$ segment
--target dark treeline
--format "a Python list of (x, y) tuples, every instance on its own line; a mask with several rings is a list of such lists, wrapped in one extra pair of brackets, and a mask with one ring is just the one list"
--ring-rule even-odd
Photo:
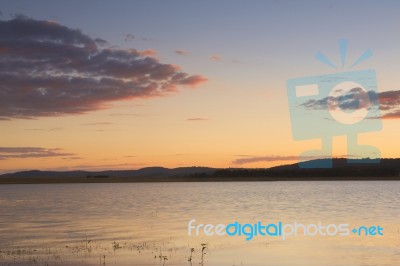
[[(323, 178), (337, 178), (344, 179), (354, 177), (362, 177), (366, 178), (371, 177), (400, 177), (400, 159), (381, 159), (379, 163), (367, 163), (373, 161), (369, 159), (352, 159), (350, 164), (347, 159), (337, 158), (338, 159), (333, 159), (331, 168), (302, 168), (297, 164), (286, 165), (269, 168), (234, 168), (218, 169), (212, 174), (197, 174), (191, 176), (202, 177), (227, 178), (250, 177), (255, 178), (259, 177), (284, 178), (310, 178), (314, 179)], [(309, 162), (315, 165), (320, 165), (326, 162), (325, 158)]]
[(284, 170), (262, 169), (224, 169), (216, 170), (212, 176), (219, 177), (317, 177), (381, 177), (398, 176), (400, 171), (392, 168), (371, 168), (373, 169), (365, 168), (347, 168), (337, 169), (334, 168), (330, 169), (290, 169)]

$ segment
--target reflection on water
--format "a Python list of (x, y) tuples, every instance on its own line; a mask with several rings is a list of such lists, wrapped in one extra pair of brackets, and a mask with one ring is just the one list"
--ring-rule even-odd
[[(282, 182), (184, 183), (76, 184), (24, 185), (0, 185), (0, 265), (213, 265), (299, 265), (350, 266), (379, 265), (396, 266), (400, 260), (400, 210), (398, 202), (400, 195), (400, 182)], [(197, 223), (225, 223), (234, 222), (277, 221), (309, 223), (344, 223), (384, 226), (384, 237), (310, 237), (300, 236), (283, 241), (277, 238), (259, 236), (248, 242), (243, 237), (187, 236), (187, 222), (195, 218)]]

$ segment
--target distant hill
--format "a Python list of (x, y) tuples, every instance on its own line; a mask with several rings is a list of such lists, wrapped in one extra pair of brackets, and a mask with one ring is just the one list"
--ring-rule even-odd
[[(161, 167), (149, 167), (136, 170), (81, 171), (43, 171), (35, 170), (12, 173), (0, 175), (0, 184), (27, 183), (97, 183), (130, 182), (199, 182), (203, 181), (207, 182), (224, 181), (290, 181), (311, 180), (315, 181), (332, 180), (400, 180), (400, 159), (381, 159), (380, 163), (376, 164), (371, 159), (364, 159), (360, 160), (352, 159), (352, 163), (348, 164), (347, 159), (338, 158), (332, 160), (333, 163), (332, 168), (303, 168), (296, 164), (285, 165), (268, 168), (230, 168), (220, 169), (205, 167), (183, 167), (170, 169)], [(305, 162), (306, 166), (310, 167), (323, 165), (327, 163), (328, 159), (319, 159)]]
[[(379, 163), (372, 163), (376, 160), (372, 159), (350, 159), (351, 163), (350, 164), (346, 158), (336, 158), (332, 160), (332, 169), (339, 169), (341, 168), (346, 169), (374, 169), (391, 168), (400, 171), (400, 158), (387, 158), (381, 159)], [(284, 165), (268, 168), (271, 170), (283, 170), (296, 169), (300, 169), (299, 164), (298, 163), (294, 164)], [(310, 166), (317, 165), (323, 165), (328, 159), (316, 159), (305, 162), (305, 166), (310, 165)]]
[(379, 163), (372, 163), (375, 161), (371, 159), (350, 159), (351, 163), (348, 163), (347, 159), (343, 158), (337, 158), (332, 160), (332, 168), (312, 168), (315, 167), (319, 167), (329, 162), (329, 159), (321, 159), (311, 160), (303, 163), (304, 168), (300, 167), (298, 163), (294, 164), (278, 166), (264, 169), (248, 169), (244, 168), (240, 169), (221, 169), (216, 171), (212, 176), (219, 177), (270, 177), (296, 179), (296, 178), (301, 179), (308, 178), (317, 180), (319, 178), (324, 179), (335, 179), (339, 180), (346, 179), (363, 179), (395, 177), (396, 180), (400, 175), (400, 159), (381, 159)]
[(95, 177), (99, 178), (114, 177), (122, 178), (133, 177), (157, 177), (180, 176), (197, 174), (201, 173), (208, 174), (212, 174), (215, 172), (215, 168), (201, 167), (185, 167), (175, 168), (171, 169), (162, 167), (149, 167), (136, 170), (117, 170), (95, 171), (41, 171), (37, 170), (25, 171), (0, 175), (0, 178), (69, 178), (86, 178)]

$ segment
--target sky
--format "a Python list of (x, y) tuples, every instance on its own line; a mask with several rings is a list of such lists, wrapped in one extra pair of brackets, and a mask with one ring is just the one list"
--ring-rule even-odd
[[(381, 120), (382, 129), (359, 133), (358, 143), (376, 146), (384, 158), (399, 157), (400, 90), (398, 84), (400, 69), (400, 36), (396, 31), (400, 26), (400, 3), (396, 1), (37, 1), (5, 1), (0, 3), (0, 125), (2, 133), (0, 140), (0, 173), (31, 169), (50, 170), (70, 170), (135, 169), (151, 166), (177, 167), (190, 166), (233, 167), (264, 167), (297, 162), (301, 152), (321, 147), (321, 138), (296, 141), (292, 126), (286, 83), (289, 79), (372, 69), (376, 72), (377, 87), (374, 96), (380, 103), (380, 115), (369, 121)], [(354, 156), (346, 150), (346, 134), (331, 133), (333, 140), (333, 156)], [(348, 41), (346, 59), (342, 67), (338, 41), (344, 39)], [(369, 48), (373, 55), (355, 67), (350, 68), (351, 64)], [(339, 67), (335, 69), (314, 58), (318, 51)], [(305, 107), (318, 112), (318, 105), (309, 105)]]

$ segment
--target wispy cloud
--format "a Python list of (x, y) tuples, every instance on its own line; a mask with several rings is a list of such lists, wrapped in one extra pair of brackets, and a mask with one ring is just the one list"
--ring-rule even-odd
[(185, 120), (187, 121), (206, 121), (211, 120), (209, 118), (199, 117), (192, 117), (194, 118), (189, 118)]
[(138, 113), (112, 113), (114, 114), (110, 114), (110, 116), (127, 116), (142, 117), (147, 116), (146, 114)]
[[(290, 155), (286, 156), (274, 155), (258, 156), (240, 155), (236, 155), (239, 157), (243, 157), (241, 158), (236, 159), (231, 163), (235, 165), (240, 165), (254, 163), (264, 162), (295, 161), (299, 161), (301, 158), (301, 161), (306, 160), (312, 160), (319, 159), (328, 158), (331, 156), (298, 156)], [(343, 155), (339, 156), (335, 156), (335, 158), (360, 158), (363, 156), (349, 155)]]
[[(268, 162), (287, 161), (297, 161), (299, 160), (299, 156), (281, 156), (277, 155), (261, 156), (257, 156), (247, 157), (246, 155), (242, 155), (239, 157), (245, 157), (243, 158), (239, 158), (232, 161), (232, 164), (239, 165), (254, 163), (263, 162)], [(310, 160), (314, 159), (318, 159), (322, 157), (313, 156), (309, 156), (307, 157), (302, 157), (302, 159)]]
[(27, 131), (45, 131), (45, 129), (37, 128), (28, 128), (23, 130)]
[(210, 56), (210, 60), (215, 61), (221, 61), (222, 59), (220, 55), (215, 54)]
[(194, 87), (208, 80), (204, 77), (199, 75), (189, 75), (176, 66), (162, 63), (157, 59), (148, 56), (155, 53), (151, 50), (139, 51), (134, 49), (104, 48), (99, 48), (99, 42), (104, 44), (101, 39), (94, 39), (78, 30), (69, 28), (54, 22), (36, 20), (25, 17), (20, 16), (8, 21), (0, 20), (0, 78), (1, 82), (0, 91), (0, 119), (25, 118), (31, 118), (45, 116), (57, 116), (71, 114), (80, 114), (110, 107), (110, 102), (121, 100), (165, 96), (177, 92), (179, 87)]
[(85, 126), (89, 126), (104, 125), (111, 125), (115, 123), (107, 122), (96, 122), (94, 123), (89, 123), (81, 124), (81, 125)]
[(176, 54), (186, 56), (184, 55), (189, 55), (189, 52), (185, 50), (179, 49), (177, 50), (175, 50), (175, 52)]
[(0, 160), (4, 160), (16, 158), (41, 158), (54, 157), (71, 156), (75, 156), (75, 154), (71, 153), (64, 152), (64, 150), (59, 148), (50, 149), (38, 147), (0, 147)]
[(397, 111), (389, 112), (387, 112), (380, 118), (385, 119), (400, 119), (400, 110)]
[(55, 127), (53, 128), (46, 129), (42, 128), (27, 128), (23, 130), (27, 131), (59, 131), (65, 129), (61, 127)]
[(81, 160), (85, 158), (74, 156), (70, 157), (66, 157), (61, 159), (69, 161), (76, 160)]

